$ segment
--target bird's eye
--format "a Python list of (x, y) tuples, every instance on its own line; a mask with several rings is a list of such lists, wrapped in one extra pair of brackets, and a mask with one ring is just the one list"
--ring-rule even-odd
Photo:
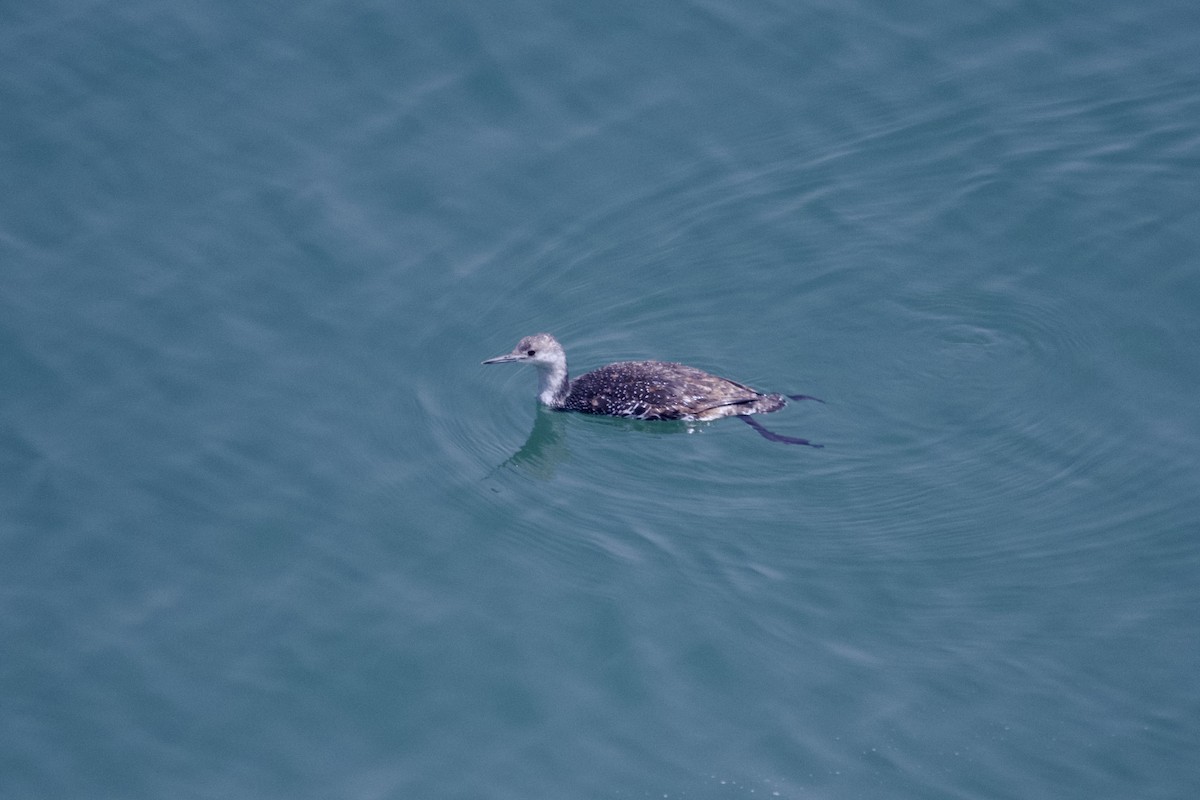
[(527, 356), (531, 357), (535, 355), (537, 350), (531, 349), (527, 351)]

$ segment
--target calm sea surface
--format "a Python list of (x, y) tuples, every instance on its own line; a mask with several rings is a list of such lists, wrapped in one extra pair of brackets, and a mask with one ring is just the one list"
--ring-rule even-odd
[[(923, 3), (696, 0), (678, 3), (228, 2), (45, 0), (0, 9), (0, 634), (0, 798), (1013, 798), (1191, 798), (1200, 794), (1200, 10), (1194, 2)], [(574, 373), (626, 357), (680, 360), (771, 391), (816, 395), (762, 421), (825, 449), (772, 444), (735, 419), (689, 427), (558, 414), (537, 409), (533, 369), (479, 364), (541, 329), (565, 343)]]

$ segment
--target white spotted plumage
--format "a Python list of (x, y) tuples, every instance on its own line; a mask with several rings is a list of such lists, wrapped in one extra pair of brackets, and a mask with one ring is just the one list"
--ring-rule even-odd
[(785, 395), (760, 393), (744, 385), (683, 364), (657, 361), (631, 361), (611, 363), (570, 381), (565, 353), (559, 342), (547, 332), (522, 338), (511, 353), (486, 360), (484, 364), (519, 362), (532, 363), (539, 371), (539, 401), (552, 408), (594, 414), (652, 420), (710, 420), (728, 416), (742, 416), (775, 411), (787, 405)]

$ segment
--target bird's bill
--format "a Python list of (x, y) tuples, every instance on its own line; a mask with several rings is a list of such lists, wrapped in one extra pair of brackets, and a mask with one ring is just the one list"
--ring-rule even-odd
[(488, 359), (480, 363), (485, 365), (518, 361), (524, 358), (524, 354), (511, 353)]

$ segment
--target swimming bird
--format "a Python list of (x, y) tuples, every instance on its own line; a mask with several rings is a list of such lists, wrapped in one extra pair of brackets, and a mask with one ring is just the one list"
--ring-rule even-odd
[(538, 399), (544, 405), (556, 410), (648, 420), (692, 420), (707, 421), (729, 416), (738, 416), (771, 441), (822, 447), (805, 439), (785, 436), (769, 431), (748, 415), (774, 412), (784, 407), (789, 399), (818, 399), (805, 395), (763, 394), (742, 384), (679, 363), (656, 361), (629, 361), (610, 363), (570, 381), (565, 350), (550, 333), (538, 333), (521, 339), (510, 353), (485, 360), (481, 364), (514, 363), (531, 363), (538, 369), (539, 380)]

